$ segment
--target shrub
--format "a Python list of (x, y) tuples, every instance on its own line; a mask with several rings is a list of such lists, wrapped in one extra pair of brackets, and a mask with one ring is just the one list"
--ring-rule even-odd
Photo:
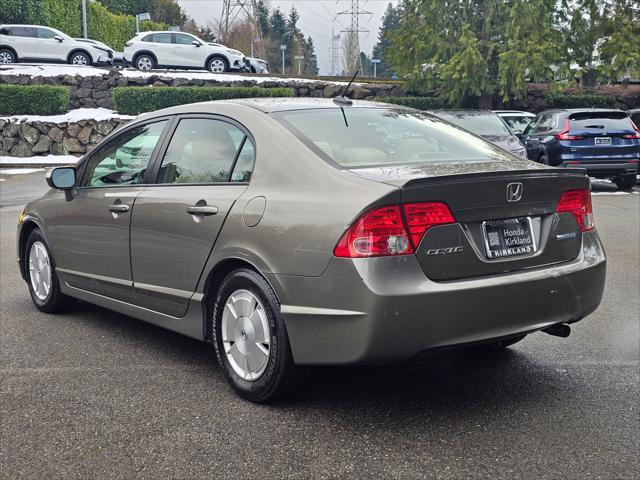
[(546, 97), (549, 108), (607, 108), (614, 107), (615, 103), (615, 98), (611, 96), (596, 94), (551, 94)]
[(70, 96), (70, 87), (62, 86), (38, 85), (27, 86), (25, 85), (0, 85), (0, 115), (21, 115), (25, 114), (40, 115), (49, 115), (65, 113), (69, 110)]
[(117, 87), (112, 90), (112, 98), (117, 111), (122, 114), (136, 115), (142, 113), (178, 105), (207, 101), (238, 98), (267, 97), (290, 97), (294, 95), (292, 88), (267, 88), (254, 86), (256, 87)]
[(405, 106), (422, 110), (438, 109), (447, 107), (445, 101), (439, 97), (426, 97), (412, 96), (410, 97), (379, 97), (375, 99), (377, 101)]

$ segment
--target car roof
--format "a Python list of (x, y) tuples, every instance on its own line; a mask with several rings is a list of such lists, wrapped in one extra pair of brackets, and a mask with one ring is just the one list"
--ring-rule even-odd
[(594, 112), (592, 113), (605, 112), (623, 112), (622, 110), (614, 108), (558, 108), (554, 109), (550, 109), (540, 112), (540, 114), (545, 113), (589, 113)]
[[(258, 98), (223, 100), (215, 102), (234, 103), (240, 105), (245, 105), (256, 109), (265, 113), (271, 113), (281, 111), (319, 109), (340, 108), (331, 98), (291, 97), (275, 97), (273, 98)], [(408, 108), (399, 105), (384, 103), (359, 100), (353, 100), (353, 104), (344, 108), (391, 108), (395, 109), (400, 108)]]
[(525, 111), (511, 110), (494, 110), (492, 111), (500, 115), (501, 114), (518, 115), (535, 117), (536, 116), (534, 113)]

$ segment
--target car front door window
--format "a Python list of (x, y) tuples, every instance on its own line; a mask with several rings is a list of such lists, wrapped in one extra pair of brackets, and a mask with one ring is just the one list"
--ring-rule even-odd
[(108, 143), (90, 158), (85, 168), (83, 187), (98, 187), (139, 184), (143, 182), (145, 172), (167, 121), (165, 120), (132, 128), (121, 134)]

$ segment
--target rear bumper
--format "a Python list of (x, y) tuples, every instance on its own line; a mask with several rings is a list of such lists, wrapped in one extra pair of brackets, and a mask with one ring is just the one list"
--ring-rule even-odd
[(278, 292), (295, 362), (299, 364), (345, 364), (395, 361), (413, 356), (426, 349), (488, 340), (542, 329), (556, 323), (577, 321), (595, 310), (600, 302), (604, 288), (606, 264), (605, 254), (597, 232), (583, 234), (583, 247), (579, 257), (570, 262), (516, 273), (449, 282), (434, 282), (425, 277), (414, 255), (353, 260), (334, 258), (321, 277), (270, 275), (272, 283)]
[(589, 176), (607, 177), (625, 174), (637, 174), (639, 170), (638, 161), (632, 162), (623, 162), (615, 161), (609, 162), (605, 161), (601, 161), (590, 163), (586, 162), (582, 163), (570, 163), (566, 161), (557, 166), (559, 167), (574, 168), (583, 168)]

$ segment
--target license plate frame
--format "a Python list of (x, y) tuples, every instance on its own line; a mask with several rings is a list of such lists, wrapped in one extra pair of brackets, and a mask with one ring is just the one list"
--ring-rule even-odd
[[(505, 219), (491, 220), (482, 222), (482, 232), (485, 249), (485, 257), (491, 260), (512, 258), (529, 255), (537, 252), (538, 247), (535, 236), (531, 217), (530, 216)], [(516, 239), (514, 245), (506, 245), (507, 235), (505, 237), (505, 228), (512, 226), (526, 227), (526, 230), (521, 233), (515, 231), (512, 238)], [(527, 238), (529, 241), (522, 241)]]
[(611, 146), (612, 142), (611, 137), (595, 137), (594, 141), (596, 146)]

